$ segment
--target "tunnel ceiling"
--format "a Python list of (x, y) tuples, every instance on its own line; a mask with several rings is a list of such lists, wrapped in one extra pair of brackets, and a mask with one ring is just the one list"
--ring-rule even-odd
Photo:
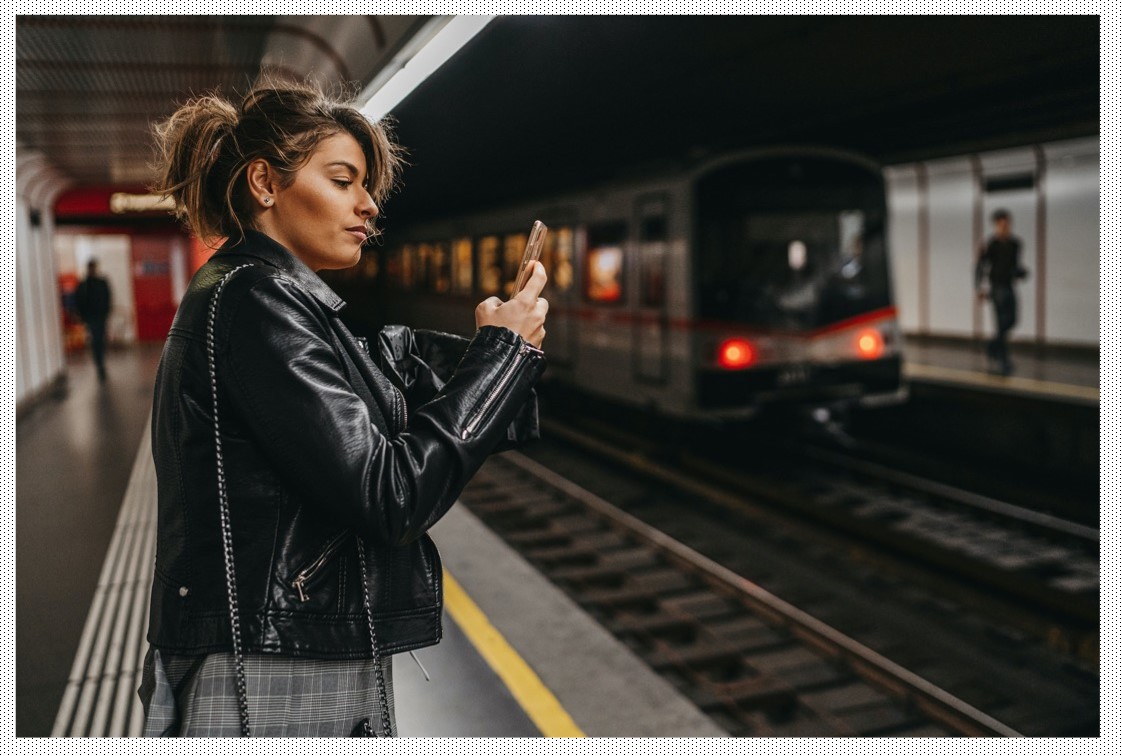
[(889, 163), (1099, 133), (1099, 22), (1097, 17), (512, 17), (498, 19), (396, 109), (398, 135), (412, 155), (403, 190), (386, 208), (389, 223), (451, 213), (521, 197), (548, 193), (696, 159), (724, 150), (787, 142), (815, 142), (857, 149)]
[(329, 83), (347, 81), (368, 82), (428, 17), (419, 16), (315, 17), (255, 16), (18, 16), (16, 27), (16, 136), (19, 147), (42, 151), (58, 169), (80, 184), (127, 185), (148, 183), (152, 141), (149, 124), (170, 114), (177, 104), (196, 94), (217, 90), (229, 96), (245, 91), (264, 69), (279, 77), (302, 78), (309, 73)]

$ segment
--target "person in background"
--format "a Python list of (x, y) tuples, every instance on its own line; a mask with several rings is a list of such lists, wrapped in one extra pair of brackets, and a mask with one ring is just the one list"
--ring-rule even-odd
[[(1012, 364), (1009, 354), (1008, 344), (1009, 334), (1017, 320), (1017, 302), (1013, 284), (1016, 279), (1025, 278), (1027, 274), (1020, 261), (1021, 241), (1011, 234), (1011, 215), (1006, 209), (998, 209), (993, 214), (994, 234), (980, 249), (975, 268), (975, 288), (980, 300), (990, 299), (993, 303), (996, 327), (995, 337), (987, 343), (987, 355), (993, 367), (1004, 376), (1012, 373)], [(988, 289), (983, 286), (983, 279), (988, 277)]]
[(88, 262), (86, 278), (78, 285), (75, 294), (75, 307), (87, 330), (100, 382), (106, 380), (105, 359), (106, 321), (112, 305), (112, 294), (107, 280), (97, 275), (98, 263), (96, 259), (92, 259)]

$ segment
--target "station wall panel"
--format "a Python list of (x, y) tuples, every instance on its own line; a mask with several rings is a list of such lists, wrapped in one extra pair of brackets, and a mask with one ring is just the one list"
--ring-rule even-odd
[(933, 333), (961, 336), (973, 335), (974, 290), (972, 281), (975, 243), (972, 237), (972, 225), (974, 182), (969, 161), (962, 158), (927, 162), (927, 206), (930, 258), (927, 284), (928, 312), (928, 330)]
[(64, 355), (59, 312), (59, 299), (52, 255), (42, 253), (50, 247), (53, 227), (49, 202), (41, 192), (33, 192), (34, 198), (17, 193), (16, 204), (16, 398), (17, 413), (51, 386), (64, 373)]
[(906, 332), (920, 331), (919, 226), (920, 197), (916, 169), (912, 166), (897, 166), (886, 169), (885, 173), (888, 195), (890, 267), (894, 296), (898, 310), (898, 321), (902, 330)]
[(1047, 254), (1045, 316), (1048, 341), (1098, 344), (1100, 337), (1100, 180), (1098, 139), (1059, 143), (1045, 147), (1046, 167), (1044, 182), (1046, 196), (1045, 239)]

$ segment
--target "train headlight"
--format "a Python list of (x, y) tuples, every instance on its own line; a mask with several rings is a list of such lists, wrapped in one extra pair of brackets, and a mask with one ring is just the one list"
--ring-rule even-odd
[(728, 369), (738, 369), (747, 367), (755, 361), (756, 355), (751, 343), (744, 339), (734, 338), (723, 341), (718, 350), (718, 362), (721, 367)]
[(867, 329), (860, 332), (857, 337), (856, 345), (859, 356), (865, 359), (875, 359), (881, 356), (884, 352), (884, 339), (880, 332), (872, 329)]

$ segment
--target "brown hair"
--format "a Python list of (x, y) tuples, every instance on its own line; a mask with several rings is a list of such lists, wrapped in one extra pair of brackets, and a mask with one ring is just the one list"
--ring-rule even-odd
[[(289, 185), (323, 139), (343, 131), (352, 135), (362, 147), (367, 165), (366, 189), (379, 205), (396, 185), (403, 162), (403, 151), (393, 140), (388, 124), (372, 122), (340, 97), (330, 96), (313, 83), (279, 82), (270, 82), (253, 87), (237, 107), (216, 93), (193, 98), (177, 109), (169, 118), (154, 125), (157, 150), (155, 169), (157, 178), (151, 190), (174, 199), (177, 214), (201, 240), (208, 242), (219, 236), (243, 238), (245, 225), (251, 225), (252, 209), (244, 172), (251, 161), (263, 158), (280, 173), (282, 185)], [(370, 233), (378, 234), (371, 221)]]

